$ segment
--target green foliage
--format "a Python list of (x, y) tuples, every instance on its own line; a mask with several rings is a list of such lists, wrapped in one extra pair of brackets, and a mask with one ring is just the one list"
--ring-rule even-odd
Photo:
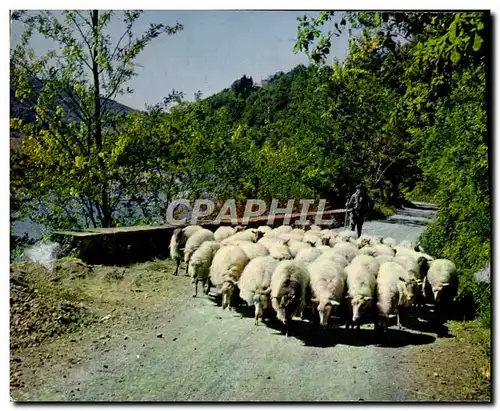
[[(21, 119), (11, 118), (11, 130), (20, 132), (25, 136), (15, 156), (22, 157), (26, 167), (15, 167), (11, 172), (11, 188), (13, 196), (25, 200), (18, 210), (21, 215), (54, 228), (75, 228), (85, 226), (114, 226), (117, 222), (117, 210), (122, 201), (135, 201), (130, 196), (131, 189), (140, 186), (150, 169), (144, 168), (145, 158), (136, 155), (128, 164), (132, 167), (123, 167), (123, 156), (136, 143), (123, 133), (122, 116), (111, 110), (109, 102), (118, 95), (134, 92), (126, 84), (135, 74), (136, 58), (149, 43), (163, 33), (171, 35), (182, 29), (181, 25), (152, 24), (142, 35), (134, 38), (133, 27), (142, 13), (138, 11), (122, 11), (122, 21), (125, 27), (123, 34), (114, 45), (107, 29), (115, 12), (92, 11), (63, 11), (59, 16), (48, 11), (13, 13), (14, 24), (23, 24), (25, 28), (20, 44), (12, 50), (10, 63), (11, 85), (22, 104), (36, 116), (34, 122), (24, 123)], [(35, 32), (56, 44), (56, 49), (38, 58), (29, 44)], [(143, 194), (137, 193), (139, 204), (146, 200)]]
[[(489, 319), (491, 289), (474, 283), (473, 274), (484, 267), (491, 258), (491, 218), (488, 153), (489, 141), (486, 119), (485, 39), (489, 18), (488, 13), (360, 13), (350, 12), (342, 14), (340, 21), (335, 22), (335, 32), (323, 33), (321, 28), (329, 20), (334, 20), (334, 13), (324, 12), (317, 18), (299, 19), (296, 51), (305, 51), (313, 62), (324, 63), (329, 52), (328, 46), (332, 33), (337, 35), (344, 29), (361, 31), (358, 36), (349, 38), (349, 51), (342, 68), (336, 64), (333, 83), (345, 77), (352, 79), (362, 88), (362, 82), (354, 76), (373, 77), (379, 80), (378, 87), (384, 88), (392, 104), (382, 99), (387, 115), (395, 120), (377, 127), (376, 116), (367, 116), (367, 122), (363, 124), (362, 108), (360, 115), (352, 108), (347, 113), (356, 113), (357, 122), (350, 121), (344, 111), (338, 123), (347, 122), (350, 127), (359, 125), (358, 133), (365, 129), (376, 139), (385, 130), (390, 130), (397, 145), (392, 153), (386, 145), (391, 141), (385, 140), (382, 146), (387, 152), (387, 159), (395, 158), (397, 151), (402, 157), (402, 162), (391, 165), (386, 175), (393, 188), (393, 196), (435, 200), (440, 207), (437, 219), (423, 234), (421, 240), (424, 247), (430, 254), (454, 261), (459, 269), (462, 288), (471, 287), (480, 305), (481, 315)], [(378, 90), (368, 105), (375, 114), (378, 99), (385, 94)], [(367, 146), (361, 149), (369, 160), (376, 158)], [(344, 96), (341, 109), (349, 107), (349, 96)], [(344, 83), (345, 93), (352, 93), (352, 88)], [(375, 152), (380, 153), (380, 146), (374, 145)]]

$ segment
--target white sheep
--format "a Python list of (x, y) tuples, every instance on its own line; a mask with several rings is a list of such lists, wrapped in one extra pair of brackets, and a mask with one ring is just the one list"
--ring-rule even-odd
[(309, 226), (309, 231), (315, 231), (320, 232), (322, 231), (321, 227), (315, 224), (313, 224)]
[(234, 234), (229, 237), (224, 239), (221, 243), (223, 245), (233, 244), (239, 241), (247, 241), (252, 242), (254, 243), (258, 241), (262, 235), (263, 234), (256, 229), (251, 229), (253, 228), (238, 232)]
[(424, 297), (428, 298), (430, 294), (433, 296), (433, 300), (437, 303), (441, 302), (444, 293), (450, 299), (445, 301), (451, 304), (451, 300), (456, 296), (458, 289), (458, 276), (456, 267), (454, 263), (447, 259), (437, 259), (430, 262), (429, 268), (423, 282), (423, 289)]
[(209, 275), (209, 270), (214, 256), (216, 252), (222, 245), (216, 241), (205, 241), (193, 253), (190, 260), (188, 272), (192, 279), (192, 281), (195, 285), (195, 289), (193, 297), (197, 297), (197, 290), (198, 282), (202, 282), (204, 292), (208, 295), (208, 287), (206, 288), (207, 282)]
[(393, 262), (386, 262), (381, 265), (377, 279), (377, 302), (378, 320), (376, 323), (376, 330), (379, 331), (387, 328), (389, 316), (393, 314), (397, 315), (397, 326), (401, 329), (400, 316), (402, 310), (408, 307), (414, 302), (415, 296), (416, 282), (400, 264)]
[(184, 257), (184, 248), (186, 244), (187, 239), (193, 234), (197, 231), (201, 229), (202, 227), (198, 225), (190, 225), (190, 226), (175, 229), (171, 237), (169, 246), (169, 250), (170, 256), (176, 263), (176, 269), (174, 273), (175, 277), (177, 275), (180, 264)]
[(263, 226), (259, 226), (256, 230), (264, 234), (270, 233), (274, 230), (269, 226), (265, 225)]
[(289, 249), (280, 239), (263, 238), (258, 241), (266, 247), (269, 252), (269, 255), (278, 260), (290, 259), (291, 255)]
[(214, 233), (214, 237), (215, 241), (220, 242), (229, 237), (230, 237), (236, 233), (242, 231), (244, 227), (240, 226), (233, 227), (227, 226), (220, 226)]
[(233, 296), (237, 286), (238, 281), (244, 268), (249, 261), (248, 257), (241, 247), (234, 245), (228, 245), (220, 248), (216, 253), (213, 259), (209, 274), (210, 280), (212, 285), (220, 289), (222, 296), (222, 309), (229, 307), (229, 311), (231, 309)]
[(253, 259), (245, 266), (238, 283), (241, 298), (246, 301), (249, 306), (255, 305), (255, 325), (258, 325), (258, 318), (262, 316), (265, 311), (270, 305), (270, 287), (272, 275), (279, 261), (269, 256), (261, 256)]
[(180, 263), (183, 258), (183, 254), (180, 243), (182, 235), (182, 229), (179, 228), (174, 230), (170, 240), (169, 249), (170, 256), (176, 263), (176, 269), (173, 276), (177, 276)]
[(369, 245), (365, 245), (359, 249), (359, 251), (358, 255), (365, 255), (376, 256), (377, 251), (376, 250), (374, 247), (374, 246)]
[(347, 276), (347, 286), (348, 304), (352, 317), (348, 316), (346, 324), (346, 329), (352, 324), (360, 328), (360, 320), (363, 314), (373, 308), (373, 302), (375, 294), (376, 284), (376, 277), (368, 271), (368, 268), (363, 264), (358, 263), (354, 264), (349, 264), (345, 269)]
[(369, 245), (371, 246), (375, 246), (381, 244), (382, 244), (383, 238), (382, 236), (373, 236), (370, 238), (370, 242)]
[(312, 262), (322, 254), (321, 250), (319, 250), (316, 248), (310, 247), (312, 248), (304, 248), (298, 251), (297, 255), (295, 256), (294, 260), (300, 262), (307, 264)]
[(333, 261), (341, 265), (343, 269), (345, 267), (349, 264), (349, 262), (346, 256), (342, 253), (337, 252), (337, 251), (330, 248), (331, 249), (323, 251), (321, 257), (318, 258), (328, 258)]
[(333, 249), (327, 245), (320, 245), (315, 247), (322, 252), (328, 251)]
[(375, 257), (375, 259), (379, 262), (379, 266), (380, 265), (385, 262), (389, 262), (393, 260), (394, 257), (393, 257), (386, 255), (380, 255)]
[(271, 280), (271, 300), (273, 309), (277, 312), (277, 317), (285, 326), (286, 336), (290, 335), (292, 318), (294, 314), (302, 316), (305, 305), (305, 294), (306, 290), (309, 286), (309, 274), (305, 265), (296, 261), (280, 261), (276, 267)]
[(302, 249), (312, 248), (312, 246), (308, 243), (303, 242), (294, 240), (290, 240), (287, 245), (290, 251), (291, 256), (294, 257), (296, 256), (298, 252)]
[(393, 257), (395, 254), (395, 250), (391, 247), (387, 245), (383, 244), (378, 244), (372, 247), (375, 249), (375, 257), (381, 255), (385, 255)]
[(343, 254), (347, 259), (350, 262), (357, 255), (359, 251), (357, 247), (353, 244), (349, 242), (342, 241), (334, 245), (332, 249), (339, 253)]
[(184, 251), (184, 261), (186, 265), (186, 275), (188, 272), (188, 268), (190, 259), (192, 255), (196, 250), (196, 249), (200, 247), (202, 243), (206, 241), (210, 241), (214, 240), (213, 233), (207, 229), (203, 228), (196, 231), (187, 239)]
[(320, 325), (326, 327), (331, 316), (335, 314), (336, 309), (341, 303), (344, 292), (346, 281), (346, 274), (343, 268), (336, 264), (332, 264), (332, 261), (325, 257), (320, 257), (308, 265), (308, 269), (310, 277), (311, 299), (313, 310), (318, 311)]
[(394, 247), (395, 254), (398, 255), (404, 255), (409, 256), (415, 259), (416, 261), (421, 257), (425, 258), (427, 261), (431, 261), (435, 259), (431, 256), (425, 253), (416, 251), (412, 249), (399, 245)]
[(321, 245), (322, 243), (321, 236), (321, 232), (319, 231), (313, 230), (315, 231), (309, 231), (305, 233), (302, 239), (303, 242), (305, 242), (309, 243), (314, 246), (315, 245)]
[(358, 237), (357, 233), (351, 230), (345, 230), (341, 231), (337, 234), (340, 239), (345, 242), (352, 241), (350, 240), (355, 241)]
[(377, 277), (380, 265), (380, 263), (375, 259), (377, 258), (367, 255), (357, 255), (351, 262), (351, 264), (355, 264), (359, 263), (365, 265), (367, 268), (369, 273)]
[(282, 233), (289, 232), (293, 230), (293, 227), (289, 225), (284, 225), (277, 227), (273, 229), (273, 232), (276, 234)]
[(250, 260), (251, 260), (257, 257), (264, 256), (268, 256), (269, 252), (265, 246), (261, 244), (247, 241), (237, 241), (232, 244), (237, 245), (242, 248), (247, 255), (249, 259)]
[(391, 247), (395, 247), (397, 245), (397, 241), (393, 238), (392, 237), (388, 237), (383, 239), (382, 243)]

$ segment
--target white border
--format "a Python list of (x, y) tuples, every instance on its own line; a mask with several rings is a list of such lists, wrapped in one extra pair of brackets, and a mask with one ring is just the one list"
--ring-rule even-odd
[[(337, 10), (352, 9), (364, 10), (383, 9), (389, 10), (396, 9), (400, 10), (445, 9), (491, 9), (495, 14), (494, 2), (481, 0), (472, 2), (463, 2), (455, 0), (440, 1), (438, 5), (435, 1), (373, 1), (359, 0), (355, 2), (343, 0), (332, 1), (322, 0), (309, 1), (279, 0), (226, 1), (218, 0), (208, 2), (188, 0), (172, 0), (165, 2), (142, 0), (140, 4), (136, 1), (123, 0), (119, 2), (106, 0), (72, 1), (53, 1), (43, 1), (43, 8), (52, 9), (78, 8), (121, 9), (139, 8), (144, 9), (164, 9), (167, 4), (169, 9), (183, 10), (194, 9), (243, 9), (326, 10), (333, 7)], [(7, 410), (15, 407), (9, 400), (8, 333), (9, 309), (8, 286), (8, 267), (9, 255), (7, 235), (10, 223), (7, 219), (9, 204), (7, 189), (8, 185), (4, 183), (2, 187), (1, 208), (3, 218), (1, 220), (1, 232), (4, 233), (1, 255), (4, 269), (1, 276), (3, 284), (0, 288), (1, 296), (0, 300), (4, 306), (2, 313), (0, 326), (3, 331), (2, 338), (2, 360), (1, 364), (2, 376), (1, 405), (7, 405)], [(2, 24), (0, 28), (4, 49), (2, 70), (3, 84), (8, 86), (8, 64), (9, 24)], [(7, 182), (9, 178), (9, 143), (6, 135), (1, 140), (0, 155), (5, 159), (0, 162), (3, 181)], [(8, 1), (6, 11), (3, 15), (3, 21), (7, 23), (7, 10), (12, 8), (19, 9), (38, 9), (41, 5), (38, 1)], [(2, 111), (4, 118), (4, 131), (8, 128), (7, 106)], [(499, 158), (500, 144), (496, 143), (492, 159)], [(498, 106), (493, 103), (493, 109), (490, 113), (495, 118), (499, 118)], [(496, 51), (498, 43), (498, 27), (495, 31), (494, 46)], [(495, 72), (493, 76), (497, 78), (498, 65), (493, 52)], [(496, 193), (494, 197), (495, 211), (498, 211), (498, 197)], [(376, 409), (375, 405), (363, 405), (363, 410)], [(75, 406), (63, 405), (58, 409), (75, 409)], [(498, 179), (498, 166), (494, 172), (494, 180)], [(494, 295), (498, 295), (497, 290), (495, 275), (494, 288)], [(497, 232), (498, 221), (495, 217), (494, 231)], [(41, 409), (42, 405), (34, 405), (29, 409)], [(169, 405), (173, 409), (181, 409), (180, 406)], [(3, 101), (7, 101), (7, 92), (6, 88)], [(492, 369), (494, 381), (498, 379), (496, 375)], [(430, 409), (437, 409), (437, 405), (432, 405)], [(307, 408), (312, 407), (303, 405), (299, 408)], [(134, 408), (145, 408), (142, 406), (132, 406)], [(498, 82), (494, 82), (495, 90)], [(97, 404), (92, 407), (102, 407)], [(267, 405), (260, 408), (269, 408)], [(496, 355), (496, 343), (494, 349)], [(491, 141), (495, 140), (492, 135)]]

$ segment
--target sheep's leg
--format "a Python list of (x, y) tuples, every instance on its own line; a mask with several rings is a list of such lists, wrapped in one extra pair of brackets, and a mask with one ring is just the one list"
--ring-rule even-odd
[(196, 279), (198, 280), (195, 280), (195, 291), (192, 297), (196, 297), (197, 295), (197, 289), (198, 281), (200, 280)]
[(397, 325), (398, 329), (401, 330), (402, 326), (401, 328), (400, 317), (400, 310), (399, 307), (396, 311)]
[(180, 264), (180, 260), (178, 259), (176, 259), (176, 269), (173, 275), (176, 276), (178, 275), (178, 271)]
[(188, 270), (189, 262), (190, 261), (186, 262), (185, 275), (188, 276)]
[(258, 308), (256, 304), (255, 309), (255, 319), (254, 323), (256, 327), (258, 324)]

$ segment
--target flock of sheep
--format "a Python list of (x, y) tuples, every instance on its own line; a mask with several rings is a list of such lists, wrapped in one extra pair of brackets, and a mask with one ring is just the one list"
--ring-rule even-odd
[(231, 309), (238, 297), (255, 308), (255, 325), (260, 319), (274, 315), (283, 323), (285, 332), (289, 335), (293, 316), (307, 318), (326, 327), (331, 319), (336, 316), (340, 306), (346, 310), (346, 327), (359, 326), (365, 317), (375, 315), (375, 330), (379, 332), (387, 329), (389, 317), (395, 315), (400, 329), (400, 315), (405, 315), (408, 309), (428, 303), (435, 304), (435, 311), (442, 312), (450, 306), (458, 291), (458, 279), (455, 265), (447, 259), (436, 259), (424, 252), (419, 246), (405, 240), (399, 244), (393, 239), (363, 235), (358, 238), (356, 233), (347, 230), (323, 229), (313, 224), (307, 230), (286, 225), (273, 228), (266, 226), (251, 228), (221, 226), (214, 232), (200, 226), (193, 225), (174, 231), (170, 244), (170, 257), (176, 261), (176, 276), (182, 259), (186, 265), (186, 274), (190, 276), (194, 285), (193, 298), (197, 296), (199, 281), (203, 284), (205, 295), (214, 286), (222, 296), (222, 307)]

